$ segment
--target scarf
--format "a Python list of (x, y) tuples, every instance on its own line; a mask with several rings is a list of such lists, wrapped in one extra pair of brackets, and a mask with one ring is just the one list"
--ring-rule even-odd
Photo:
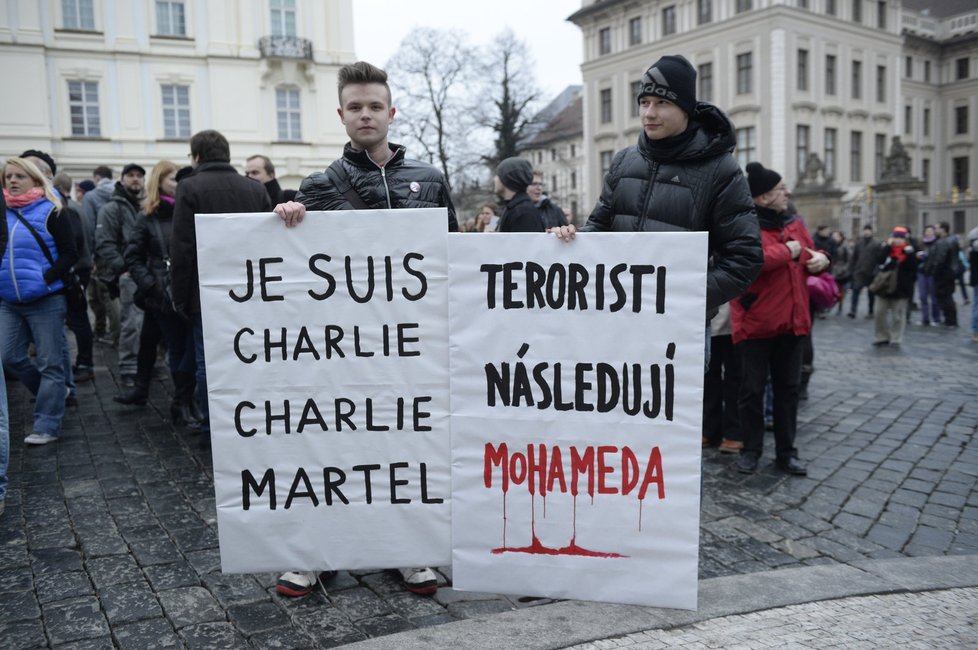
[(905, 250), (907, 244), (892, 244), (890, 252), (890, 257), (895, 259), (898, 264), (902, 264), (906, 259), (907, 256)]
[(175, 198), (171, 196), (161, 194), (160, 197), (160, 201), (164, 203), (166, 203), (172, 206), (175, 204)]
[(781, 229), (791, 221), (792, 217), (786, 213), (779, 213), (772, 209), (758, 205), (754, 205), (757, 214), (759, 226), (763, 229), (768, 230)]
[(7, 206), (11, 208), (21, 208), (45, 197), (44, 188), (37, 187), (33, 187), (21, 194), (16, 196), (11, 195), (6, 187), (3, 191), (4, 198)]
[(119, 196), (126, 200), (138, 214), (141, 208), (139, 200), (139, 193), (134, 194), (127, 189), (122, 183), (121, 181), (117, 181), (115, 185), (113, 196)]
[(643, 130), (641, 137), (645, 147), (655, 162), (669, 162), (676, 159), (686, 151), (688, 145), (696, 135), (700, 128), (699, 123), (690, 119), (687, 129), (679, 134), (658, 140), (651, 140)]

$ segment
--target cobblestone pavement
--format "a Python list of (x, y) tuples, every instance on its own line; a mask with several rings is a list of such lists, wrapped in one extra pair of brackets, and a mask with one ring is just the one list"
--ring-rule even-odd
[[(526, 607), (544, 606), (550, 601), (452, 591), (450, 568), (439, 569), (447, 584), (431, 599), (404, 592), (397, 577), (387, 572), (343, 572), (327, 584), (328, 593), (287, 600), (274, 593), (275, 575), (221, 575), (209, 443), (204, 437), (173, 427), (168, 419), (169, 383), (155, 382), (150, 405), (138, 409), (115, 404), (114, 356), (110, 348), (97, 351), (97, 381), (79, 387), (79, 406), (70, 408), (61, 442), (27, 450), (22, 441), (30, 421), (29, 396), (20, 384), (8, 383), (11, 407), (11, 483), (0, 525), (0, 648), (231, 648), (332, 647), (368, 638)], [(978, 447), (970, 444), (978, 422), (978, 346), (965, 331), (910, 326), (901, 349), (873, 348), (871, 321), (832, 316), (816, 322), (816, 371), (810, 387), (811, 399), (800, 409), (798, 446), (810, 469), (808, 478), (788, 478), (769, 468), (748, 478), (733, 471), (734, 457), (705, 451), (700, 571), (702, 579), (822, 564), (847, 564), (867, 559), (978, 554)]]
[(978, 589), (970, 588), (912, 594), (886, 594), (817, 602), (765, 610), (749, 614), (717, 618), (672, 630), (651, 630), (620, 637), (572, 646), (566, 650), (611, 650), (616, 649), (645, 650), (722, 648), (726, 650), (750, 650), (766, 647), (871, 650), (882, 648), (974, 648), (978, 643), (978, 632), (975, 628), (975, 615), (978, 610)]

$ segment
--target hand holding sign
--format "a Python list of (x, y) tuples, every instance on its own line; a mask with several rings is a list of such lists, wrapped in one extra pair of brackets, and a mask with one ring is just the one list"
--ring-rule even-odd
[(301, 223), (304, 218), (306, 210), (304, 204), (293, 201), (290, 201), (276, 205), (273, 211), (285, 222), (286, 227), (294, 227)]

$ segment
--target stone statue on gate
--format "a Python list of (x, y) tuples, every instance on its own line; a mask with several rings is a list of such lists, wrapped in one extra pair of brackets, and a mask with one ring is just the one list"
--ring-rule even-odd
[(913, 179), (910, 170), (910, 157), (902, 143), (899, 136), (894, 136), (889, 153), (886, 157), (884, 164), (884, 168), (881, 179), (885, 181), (902, 180)]
[(817, 153), (812, 152), (808, 156), (802, 176), (799, 180), (798, 185), (804, 188), (819, 188), (828, 186), (832, 179), (824, 175), (825, 167)]

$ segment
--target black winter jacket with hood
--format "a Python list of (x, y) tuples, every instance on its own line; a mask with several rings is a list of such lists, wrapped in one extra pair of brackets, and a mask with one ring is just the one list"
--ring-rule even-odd
[(121, 182), (117, 182), (112, 198), (99, 210), (97, 223), (95, 232), (97, 275), (102, 281), (110, 285), (117, 285), (120, 277), (127, 269), (124, 257), (124, 251), (129, 232), (134, 224), (140, 208), (138, 198), (127, 190)]
[(456, 214), (444, 176), (434, 167), (419, 161), (407, 159), (405, 147), (390, 143), (392, 156), (382, 167), (373, 162), (365, 152), (356, 150), (347, 142), (342, 156), (325, 171), (312, 174), (303, 180), (295, 200), (305, 205), (307, 210), (331, 211), (357, 209), (343, 194), (352, 188), (371, 209), (395, 209), (447, 207), (449, 231), (458, 231)]
[(710, 262), (707, 277), (707, 318), (712, 317), (720, 305), (731, 300), (747, 288), (760, 272), (763, 260), (758, 222), (746, 177), (731, 154), (736, 142), (732, 124), (720, 109), (700, 101), (683, 134), (652, 142), (643, 131), (637, 144), (617, 153), (605, 178), (602, 193), (582, 231), (653, 232), (704, 231), (709, 233)]
[(131, 276), (136, 285), (136, 301), (142, 307), (164, 312), (172, 311), (172, 304), (168, 304), (169, 298), (163, 291), (168, 285), (169, 262), (170, 258), (169, 252), (172, 229), (173, 205), (161, 201), (154, 213), (147, 215), (143, 213), (139, 214), (128, 239), (124, 254), (125, 260)]
[(527, 193), (523, 191), (517, 193), (509, 199), (496, 227), (496, 232), (545, 232), (543, 217), (539, 210), (532, 202)]

